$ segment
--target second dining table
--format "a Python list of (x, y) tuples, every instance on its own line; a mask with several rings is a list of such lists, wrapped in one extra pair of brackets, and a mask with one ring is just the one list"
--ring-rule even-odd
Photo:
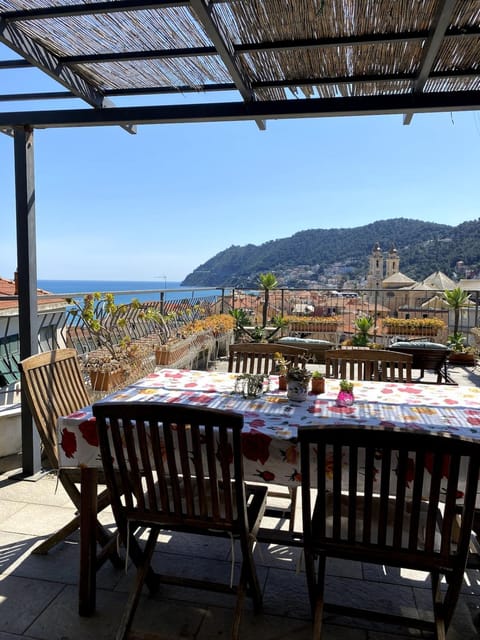
[[(336, 399), (339, 389), (339, 380), (326, 379), (326, 393), (319, 395), (309, 394), (304, 402), (290, 402), (286, 393), (278, 390), (278, 376), (271, 376), (266, 380), (264, 392), (258, 397), (245, 397), (237, 391), (238, 374), (216, 371), (181, 370), (164, 368), (109, 396), (102, 401), (163, 402), (205, 407), (237, 412), (243, 415), (242, 447), (245, 480), (295, 487), (301, 483), (297, 431), (304, 426), (316, 425), (322, 427), (345, 424), (379, 429), (406, 428), (412, 430), (440, 432), (446, 435), (480, 438), (480, 389), (475, 387), (363, 381), (354, 383), (354, 403), (347, 407), (337, 406)], [(102, 467), (96, 426), (91, 407), (84, 407), (72, 414), (59, 418), (58, 425), (59, 459), (61, 467), (81, 467), (82, 476), (81, 551), (80, 590), (79, 610), (84, 616), (93, 613), (95, 606), (95, 538), (93, 529), (96, 513), (96, 470)]]

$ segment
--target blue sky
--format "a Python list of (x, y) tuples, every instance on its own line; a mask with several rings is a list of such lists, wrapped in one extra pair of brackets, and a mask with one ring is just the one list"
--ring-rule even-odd
[[(410, 126), (403, 126), (401, 116), (334, 118), (267, 121), (267, 131), (260, 131), (254, 122), (142, 126), (134, 136), (117, 127), (39, 130), (35, 131), (35, 168), (37, 247), (37, 270), (39, 279), (86, 279), (153, 280), (165, 274), (168, 280), (179, 280), (218, 252), (232, 245), (258, 244), (311, 228), (355, 227), (388, 218), (407, 217), (454, 225), (480, 217), (478, 182), (480, 162), (480, 113), (474, 112), (415, 115)], [(0, 134), (0, 190), (1, 196), (0, 277), (11, 277), (16, 267), (13, 139)], [(1, 71), (2, 93), (62, 89), (56, 83), (36, 70)], [(53, 107), (51, 103), (0, 103), (0, 111)], [(54, 108), (79, 108), (81, 101), (60, 101)], [(0, 48), (0, 59), (15, 57), (8, 49)], [(194, 102), (192, 96), (185, 96), (184, 103)], [(116, 98), (116, 105), (129, 104)]]

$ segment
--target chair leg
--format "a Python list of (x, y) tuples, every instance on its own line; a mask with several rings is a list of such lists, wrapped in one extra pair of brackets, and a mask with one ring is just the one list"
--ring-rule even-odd
[(322, 631), (323, 614), (324, 604), (324, 586), (325, 580), (326, 558), (325, 554), (320, 553), (318, 557), (318, 570), (316, 575), (315, 566), (315, 555), (309, 549), (304, 548), (306, 578), (313, 620), (313, 629), (312, 636), (313, 640), (320, 640)]
[[(101, 566), (106, 559), (110, 560), (115, 568), (122, 568), (124, 563), (116, 550), (116, 534), (110, 534), (97, 520), (97, 530), (96, 534), (97, 540), (102, 548), (97, 559), (99, 562), (98, 566)], [(65, 539), (79, 528), (80, 521), (80, 517), (78, 514), (68, 523), (45, 540), (32, 551), (33, 554), (46, 555), (54, 547)]]
[(326, 558), (325, 554), (320, 554), (318, 558), (318, 573), (316, 582), (314, 586), (314, 599), (313, 622), (313, 634), (312, 636), (313, 640), (320, 640), (322, 631), (324, 600), (325, 574), (326, 564)]
[(130, 592), (116, 636), (116, 640), (125, 640), (128, 636), (140, 598), (142, 588), (149, 573), (152, 556), (155, 549), (160, 529), (157, 527), (152, 527), (142, 555), (141, 562), (139, 562), (134, 583)]
[[(128, 548), (129, 557), (137, 568), (142, 564), (144, 553), (137, 541), (133, 532), (127, 533), (129, 529), (126, 522), (124, 522), (122, 518), (117, 518), (118, 534), (126, 550)], [(145, 582), (151, 594), (156, 592), (160, 583), (160, 577), (149, 566)]]
[(297, 491), (295, 487), (290, 487), (288, 488), (290, 499), (290, 512), (289, 531), (292, 532), (294, 531), (295, 517), (296, 506), (297, 496)]
[(445, 633), (448, 631), (463, 584), (464, 571), (458, 569), (449, 577), (447, 590), (443, 598), (443, 613)]
[(259, 613), (262, 609), (263, 605), (263, 598), (253, 558), (253, 550), (254, 540), (252, 536), (249, 541), (245, 543), (241, 542), (243, 559), (242, 563), (242, 567), (238, 591), (242, 589), (246, 590), (247, 586), (249, 587), (254, 606), (255, 613)]
[(121, 568), (124, 566), (124, 562), (116, 550), (116, 542), (118, 535), (117, 533), (110, 533), (97, 519), (96, 528), (96, 538), (102, 549), (98, 557), (100, 558), (106, 555), (111, 562), (114, 568)]
[(79, 528), (80, 515), (77, 515), (67, 524), (50, 536), (32, 551), (33, 554), (46, 555), (51, 549), (62, 541)]
[(440, 590), (440, 577), (438, 572), (432, 572), (431, 575), (433, 608), (434, 616), (434, 631), (436, 640), (446, 640), (445, 609), (445, 600), (442, 601), (442, 596)]
[(304, 548), (304, 557), (306, 578), (310, 602), (312, 614), (313, 614), (315, 606), (315, 595), (314, 597), (316, 581), (315, 570), (315, 557), (311, 552)]
[[(240, 580), (237, 589), (237, 595), (233, 619), (231, 636), (232, 640), (238, 640), (239, 636), (240, 622), (244, 604), (246, 589), (248, 581), (248, 572), (245, 566), (245, 561), (242, 565)], [(254, 611), (257, 612), (256, 606)], [(255, 604), (255, 597), (254, 602)]]

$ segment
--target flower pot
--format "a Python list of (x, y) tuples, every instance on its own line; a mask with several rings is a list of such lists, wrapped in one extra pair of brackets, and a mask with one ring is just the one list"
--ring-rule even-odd
[(96, 391), (109, 391), (122, 385), (126, 378), (124, 370), (120, 369), (113, 371), (90, 370), (89, 373), (92, 389)]
[(296, 380), (291, 380), (287, 382), (287, 398), (292, 401), (297, 402), (303, 401), (307, 399), (308, 391), (308, 382), (303, 382)]
[(475, 357), (473, 353), (453, 352), (448, 356), (448, 360), (450, 364), (454, 365), (473, 366), (475, 363)]
[(311, 385), (311, 390), (313, 394), (321, 394), (325, 392), (325, 379), (323, 378), (312, 378)]
[(287, 381), (285, 375), (279, 375), (278, 381), (278, 385), (279, 391), (286, 391), (287, 389)]
[(350, 392), (341, 390), (338, 394), (336, 401), (337, 406), (342, 407), (347, 407), (351, 406), (354, 402), (354, 397), (353, 392)]

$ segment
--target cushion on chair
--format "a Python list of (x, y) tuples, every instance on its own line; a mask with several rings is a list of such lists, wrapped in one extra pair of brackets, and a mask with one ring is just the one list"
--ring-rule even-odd
[(406, 341), (400, 341), (390, 345), (390, 348), (394, 348), (398, 349), (402, 348), (409, 349), (428, 349), (447, 350), (451, 350), (445, 345), (441, 344), (432, 342), (422, 341), (414, 341), (410, 342)]
[(300, 346), (305, 345), (306, 347), (309, 345), (322, 347), (323, 345), (326, 349), (335, 346), (332, 342), (326, 340), (314, 339), (302, 338), (290, 336), (280, 338), (276, 341), (277, 343), (290, 344)]

